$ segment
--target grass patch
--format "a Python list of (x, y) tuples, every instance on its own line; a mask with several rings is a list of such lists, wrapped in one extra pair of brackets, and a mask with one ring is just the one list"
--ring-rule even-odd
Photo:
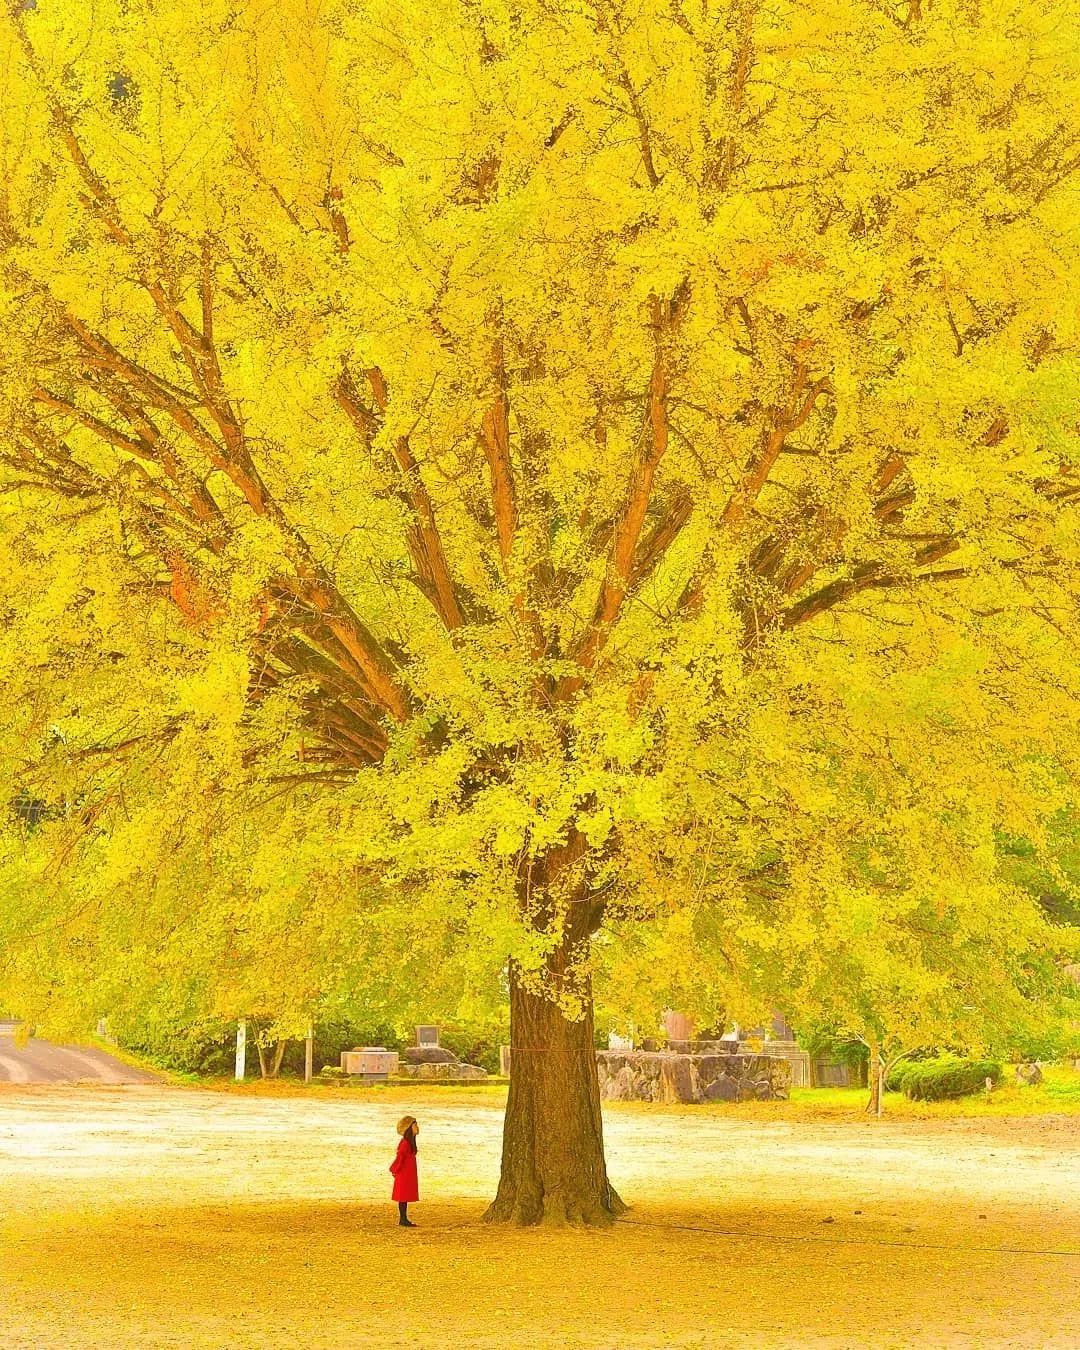
[[(1080, 1070), (1058, 1065), (1043, 1067), (1044, 1082), (1037, 1086), (1018, 1086), (1011, 1066), (1006, 1069), (1000, 1085), (988, 1097), (980, 1092), (957, 1100), (935, 1101), (910, 1100), (900, 1092), (885, 1092), (884, 1115), (907, 1119), (971, 1118), (1080, 1113)], [(868, 1089), (822, 1088), (793, 1088), (789, 1103), (746, 1103), (734, 1109), (741, 1111), (750, 1109), (755, 1117), (768, 1115), (770, 1111), (787, 1118), (823, 1119), (849, 1117), (865, 1111)]]

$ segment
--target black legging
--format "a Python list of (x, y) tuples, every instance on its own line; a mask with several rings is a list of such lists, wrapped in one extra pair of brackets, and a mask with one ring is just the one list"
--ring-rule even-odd
[(402, 1201), (398, 1202), (399, 1214), (399, 1219), (403, 1222), (408, 1221), (407, 1208), (407, 1202)]

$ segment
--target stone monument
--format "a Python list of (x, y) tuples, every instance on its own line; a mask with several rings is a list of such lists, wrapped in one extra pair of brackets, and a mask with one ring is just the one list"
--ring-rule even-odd
[(383, 1047), (357, 1047), (341, 1053), (341, 1069), (348, 1075), (358, 1077), (363, 1081), (386, 1081), (388, 1077), (398, 1072), (399, 1058), (397, 1052), (387, 1050)]

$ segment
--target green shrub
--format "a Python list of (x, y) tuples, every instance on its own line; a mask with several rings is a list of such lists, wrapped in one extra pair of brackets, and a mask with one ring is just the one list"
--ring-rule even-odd
[(172, 1025), (153, 1024), (130, 1028), (120, 1025), (114, 1031), (121, 1047), (145, 1059), (159, 1068), (204, 1076), (224, 1076), (232, 1072), (235, 1053), (235, 1023), (212, 1020)]
[(509, 1037), (508, 1030), (496, 1031), (494, 1035), (488, 1029), (440, 1029), (440, 1045), (457, 1055), (462, 1062), (475, 1065), (486, 1070), (490, 1074), (498, 1074), (500, 1065), (499, 1056), (499, 1045), (508, 1043)]
[(889, 1083), (902, 1090), (909, 1099), (927, 1101), (950, 1100), (970, 1095), (983, 1089), (988, 1077), (995, 1086), (1001, 1081), (1002, 1065), (996, 1061), (963, 1059), (949, 1056), (923, 1060), (902, 1061), (890, 1075)]
[(901, 1060), (890, 1069), (886, 1078), (886, 1090), (895, 1092), (904, 1090), (908, 1074), (917, 1062), (906, 1058)]
[[(119, 1027), (116, 1034), (121, 1045), (161, 1068), (207, 1076), (231, 1076), (234, 1068), (236, 1024), (233, 1020), (206, 1020), (187, 1023), (178, 1017), (175, 1023), (129, 1028)], [(379, 1045), (397, 1050), (403, 1042), (392, 1026), (372, 1022), (324, 1021), (316, 1019), (313, 1051), (313, 1071), (318, 1074), (324, 1066), (338, 1066), (342, 1051), (358, 1046)], [(280, 1068), (281, 1077), (300, 1077), (304, 1074), (305, 1044), (302, 1034), (287, 1040)], [(259, 1065), (255, 1041), (261, 1025), (259, 1018), (248, 1018), (247, 1077), (258, 1077)]]
[(870, 1050), (864, 1042), (836, 1034), (826, 1029), (815, 1027), (804, 1029), (800, 1027), (798, 1034), (799, 1045), (814, 1059), (822, 1059), (844, 1065), (856, 1071), (856, 1078), (865, 1082)]

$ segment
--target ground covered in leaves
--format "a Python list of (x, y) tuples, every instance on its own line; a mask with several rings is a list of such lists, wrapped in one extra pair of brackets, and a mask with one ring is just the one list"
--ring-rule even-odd
[[(497, 1180), (502, 1090), (310, 1090), (279, 1095), (156, 1086), (0, 1090), (0, 1344), (5, 1347), (564, 1346), (568, 1347), (989, 1346), (1076, 1347), (1080, 1339), (1080, 1115), (895, 1118), (876, 1123), (842, 1109), (810, 1119), (794, 1104), (769, 1108), (612, 1106), (605, 1120), (611, 1174), (633, 1209), (609, 1232), (505, 1231), (479, 1221)], [(395, 1121), (407, 1108), (422, 1120), (420, 1228), (400, 1231), (388, 1197)]]

